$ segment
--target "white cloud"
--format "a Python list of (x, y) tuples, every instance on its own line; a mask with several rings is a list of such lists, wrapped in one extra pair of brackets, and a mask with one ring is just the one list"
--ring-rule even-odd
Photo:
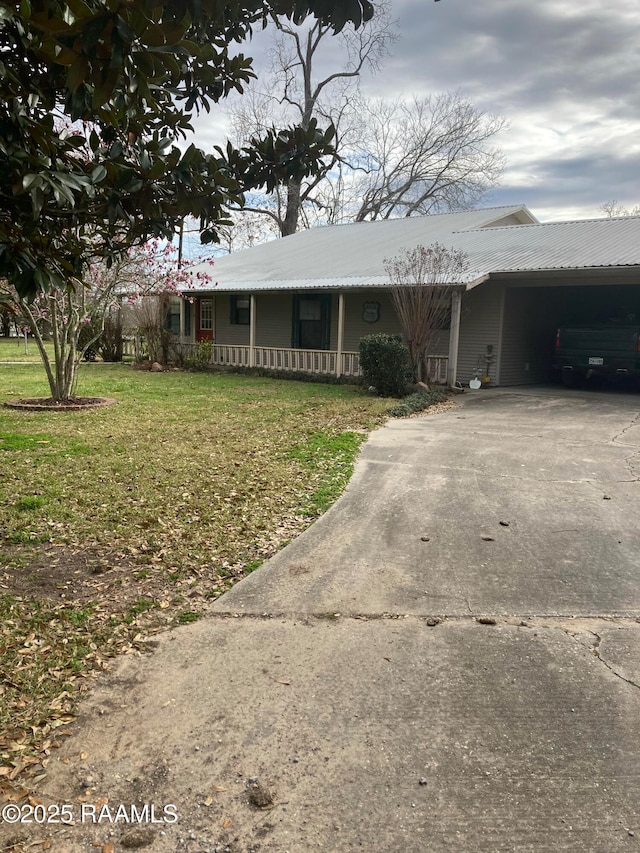
[[(493, 194), (492, 203), (524, 202), (543, 218), (565, 218), (571, 216), (598, 216), (601, 203), (613, 197), (628, 208), (640, 203), (640, 2), (629, 0), (507, 0), (392, 0), (392, 13), (399, 21), (400, 38), (378, 74), (362, 80), (366, 93), (393, 98), (414, 93), (420, 95), (456, 90), (486, 112), (503, 114), (510, 124), (497, 141), (506, 153), (509, 164), (500, 188)], [(224, 140), (226, 129), (222, 108), (214, 107), (211, 115), (197, 119), (197, 141), (205, 148)], [(257, 56), (257, 68), (263, 67), (270, 34), (260, 33), (243, 51)], [(338, 38), (334, 40), (327, 63), (339, 63), (342, 49)]]
[(404, 41), (384, 73), (384, 94), (417, 88), (423, 92), (458, 89), (483, 109), (505, 115), (510, 125), (499, 138), (510, 165), (493, 200), (521, 200), (549, 219), (573, 215), (599, 215), (599, 206), (611, 197), (630, 207), (640, 199), (640, 63), (640, 5), (634, 0), (618, 0), (605, 4), (597, 0), (488, 0), (472, 4), (462, 0), (442, 0), (437, 4), (416, 0), (395, 0)]

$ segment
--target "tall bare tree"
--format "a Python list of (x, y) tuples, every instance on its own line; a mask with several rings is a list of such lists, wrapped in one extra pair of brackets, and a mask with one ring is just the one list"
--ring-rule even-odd
[[(348, 24), (336, 38), (331, 28), (321, 21), (307, 22), (298, 26), (281, 18), (274, 18), (277, 34), (270, 55), (270, 67), (268, 73), (251, 87), (239, 104), (230, 110), (232, 128), (238, 144), (244, 144), (272, 127), (293, 123), (307, 129), (314, 118), (323, 126), (332, 123), (336, 129), (335, 154), (324, 159), (324, 167), (321, 172), (303, 180), (293, 178), (263, 204), (248, 204), (244, 210), (262, 213), (277, 223), (281, 236), (295, 234), (306, 205), (316, 203), (316, 191), (323, 179), (339, 162), (340, 152), (354, 146), (359, 132), (358, 80), (363, 69), (377, 70), (395, 36), (389, 12), (390, 0), (377, 0), (373, 19), (357, 29)], [(340, 41), (342, 66), (328, 70), (336, 41)]]
[(468, 265), (468, 260), (465, 252), (436, 243), (428, 247), (419, 245), (385, 261), (385, 266), (391, 285), (391, 295), (410, 354), (417, 381), (429, 385), (427, 366), (428, 349), (434, 333), (448, 327), (450, 320), (452, 287), (461, 282)]
[[(232, 113), (232, 123), (239, 142), (266, 131), (270, 126), (294, 117), (304, 123), (313, 116), (336, 127), (335, 154), (324, 160), (323, 170), (305, 181), (293, 180), (256, 204), (255, 197), (245, 210), (262, 213), (276, 223), (282, 237), (318, 222), (330, 224), (410, 216), (472, 208), (482, 201), (499, 180), (506, 163), (494, 139), (507, 124), (501, 116), (485, 113), (458, 92), (390, 101), (364, 98), (357, 85), (357, 74), (365, 62), (378, 64), (391, 35), (386, 29), (369, 43), (369, 55), (361, 46), (351, 66), (356, 70), (330, 74), (314, 86), (311, 75), (321, 46), (322, 27), (317, 24), (302, 37), (291, 27), (279, 28), (279, 40), (272, 52), (272, 69), (267, 92), (253, 90)], [(362, 45), (364, 32), (343, 37), (348, 45), (353, 37)], [(286, 53), (293, 43), (295, 54)]]
[(505, 120), (499, 116), (484, 113), (457, 92), (390, 102), (379, 99), (361, 101), (358, 144), (350, 150), (341, 152), (344, 163), (334, 174), (335, 180), (322, 182), (320, 199), (335, 221), (360, 221), (403, 217), (471, 208), (478, 204), (497, 182), (504, 168), (504, 156), (493, 144), (494, 138), (505, 125)]
[(630, 209), (618, 204), (617, 198), (606, 202), (601, 205), (600, 210), (609, 218), (636, 216), (640, 215), (640, 205), (637, 205)]

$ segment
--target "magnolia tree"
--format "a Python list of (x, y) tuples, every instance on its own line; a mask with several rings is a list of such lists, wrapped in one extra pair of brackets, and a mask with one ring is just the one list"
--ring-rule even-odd
[(187, 142), (193, 132), (192, 116), (201, 111), (207, 112), (235, 91), (241, 93), (254, 75), (251, 60), (239, 48), (272, 19), (299, 22), (310, 16), (337, 33), (349, 24), (359, 27), (374, 15), (371, 0), (168, 0), (139, 0), (124, 3), (107, 0), (40, 0), (36, 2), (0, 3), (0, 197), (0, 277), (11, 284), (34, 331), (41, 311), (55, 319), (55, 363), (48, 373), (54, 401), (62, 401), (72, 392), (77, 354), (77, 329), (86, 321), (93, 290), (88, 266), (99, 256), (111, 263), (152, 238), (172, 240), (185, 216), (197, 218), (203, 242), (215, 242), (229, 206), (241, 206), (246, 192), (263, 188), (269, 193), (282, 183), (314, 174), (333, 149), (334, 127), (320, 127), (315, 119), (304, 125), (269, 128), (240, 147), (229, 144), (208, 153)]
[(385, 261), (385, 266), (391, 285), (391, 295), (410, 354), (417, 381), (429, 385), (427, 358), (429, 347), (435, 332), (447, 328), (450, 322), (452, 288), (461, 283), (468, 268), (468, 259), (464, 252), (435, 243), (428, 247), (419, 245)]
[[(12, 306), (33, 335), (41, 355), (53, 401), (63, 401), (73, 398), (76, 390), (78, 369), (84, 355), (96, 342), (103, 331), (106, 318), (125, 301), (136, 307), (148, 300), (162, 304), (173, 295), (180, 296), (183, 289), (195, 280), (204, 283), (212, 279), (207, 271), (191, 272), (197, 262), (188, 262), (178, 267), (176, 260), (177, 249), (170, 244), (163, 245), (155, 240), (129, 250), (110, 265), (102, 261), (91, 263), (84, 282), (74, 280), (67, 289), (53, 288), (30, 301), (6, 281), (0, 282), (0, 301)], [(46, 345), (44, 327), (49, 331), (53, 346), (53, 356)]]

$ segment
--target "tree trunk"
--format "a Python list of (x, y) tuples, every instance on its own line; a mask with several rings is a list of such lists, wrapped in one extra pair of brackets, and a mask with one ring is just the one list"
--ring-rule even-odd
[(300, 209), (301, 181), (290, 180), (287, 186), (287, 204), (285, 217), (280, 224), (281, 234), (283, 237), (296, 233), (298, 224)]
[(53, 314), (53, 321), (50, 325), (54, 344), (55, 357), (52, 365), (38, 321), (25, 300), (20, 300), (18, 304), (23, 315), (27, 320), (30, 328), (39, 350), (49, 385), (52, 400), (59, 403), (66, 401), (73, 397), (75, 390), (77, 375), (76, 347), (69, 344), (65, 330), (61, 332), (56, 322), (59, 307), (55, 306), (53, 297), (50, 303)]

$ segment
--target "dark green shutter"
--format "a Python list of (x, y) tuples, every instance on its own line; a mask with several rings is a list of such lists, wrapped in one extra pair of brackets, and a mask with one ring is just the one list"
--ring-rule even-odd
[(326, 350), (330, 349), (331, 314), (331, 304), (332, 298), (330, 294), (328, 295), (321, 295), (321, 312), (322, 334), (322, 349)]
[(184, 337), (191, 337), (191, 304), (188, 300), (184, 300)]
[(292, 301), (292, 333), (291, 337), (292, 343), (292, 348), (299, 348), (300, 344), (300, 315), (299, 306), (300, 295), (294, 294)]

